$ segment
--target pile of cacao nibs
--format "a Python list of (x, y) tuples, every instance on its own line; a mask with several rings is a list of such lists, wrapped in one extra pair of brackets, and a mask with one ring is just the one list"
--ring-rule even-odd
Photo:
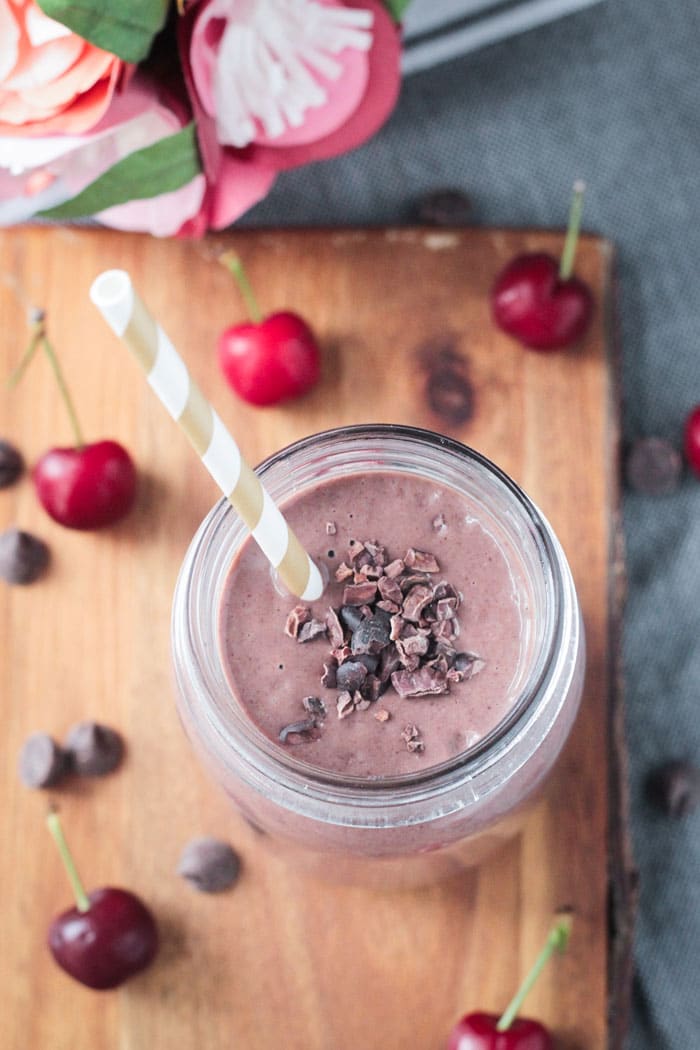
[[(377, 542), (350, 540), (346, 558), (335, 571), (335, 579), (344, 585), (340, 608), (329, 608), (324, 620), (313, 619), (310, 608), (298, 605), (289, 613), (284, 632), (301, 644), (324, 638), (330, 645), (320, 682), (327, 689), (337, 689), (336, 711), (340, 719), (371, 707), (390, 687), (403, 699), (448, 694), (452, 685), (473, 677), (486, 665), (476, 654), (457, 649), (460, 628), (458, 613), (462, 597), (450, 583), (440, 578), (440, 565), (433, 554), (409, 547), (403, 558), (388, 560), (386, 549)], [(281, 730), (280, 737), (283, 743), (296, 734), (313, 734), (325, 714), (325, 706), (319, 698), (306, 697), (303, 702), (308, 717)]]

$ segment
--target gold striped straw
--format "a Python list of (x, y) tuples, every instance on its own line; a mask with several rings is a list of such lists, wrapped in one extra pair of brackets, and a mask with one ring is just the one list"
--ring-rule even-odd
[(110, 270), (99, 275), (91, 286), (90, 297), (116, 335), (125, 342), (145, 372), (149, 384), (175, 421), (179, 423), (218, 486), (231, 503), (289, 591), (303, 600), (312, 601), (320, 597), (323, 591), (323, 581), (319, 570), (302, 546), (257, 476), (244, 460), (237, 444), (190, 375), (184, 362), (163, 330), (151, 315), (135, 291), (129, 273), (121, 270)]

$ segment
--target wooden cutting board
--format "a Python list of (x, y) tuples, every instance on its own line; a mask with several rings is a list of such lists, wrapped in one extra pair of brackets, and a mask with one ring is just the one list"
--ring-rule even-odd
[[(562, 237), (556, 233), (417, 229), (242, 232), (200, 243), (168, 242), (101, 231), (30, 229), (0, 233), (0, 374), (9, 375), (27, 339), (27, 307), (43, 306), (88, 438), (115, 437), (129, 446), (143, 474), (138, 507), (122, 525), (98, 534), (80, 534), (57, 527), (39, 509), (29, 479), (0, 494), (0, 527), (20, 526), (45, 537), (54, 554), (50, 575), (30, 587), (0, 588), (2, 748), (0, 848), (0, 899), (3, 903), (0, 1002), (5, 1050), (233, 1050), (440, 1050), (456, 1017), (474, 1008), (501, 1010), (537, 952), (558, 906), (573, 906), (576, 923), (569, 954), (541, 977), (526, 1010), (551, 1025), (562, 1048), (596, 1050), (616, 1044), (624, 1022), (628, 939), (621, 862), (628, 860), (619, 828), (619, 709), (615, 686), (620, 571), (617, 553), (617, 401), (611, 336), (611, 246), (594, 236), (582, 239), (576, 269), (595, 289), (597, 308), (591, 332), (581, 347), (559, 354), (528, 353), (493, 328), (487, 290), (500, 266), (519, 250), (561, 250)], [(169, 668), (169, 611), (176, 574), (191, 536), (218, 494), (185, 440), (155, 400), (135, 365), (88, 301), (88, 287), (99, 270), (124, 266), (253, 462), (300, 436), (331, 426), (372, 420), (432, 427), (479, 448), (518, 480), (548, 514), (569, 556), (582, 602), (589, 645), (587, 684), (580, 719), (546, 793), (521, 835), (488, 864), (457, 882), (411, 892), (377, 892), (309, 881), (272, 856), (198, 768), (175, 715)], [(61, 739), (74, 721), (99, 719), (123, 731), (129, 758), (117, 774), (52, 790), (86, 884), (129, 886), (151, 903), (161, 925), (163, 945), (157, 966), (116, 993), (93, 993), (69, 980), (50, 959), (44, 938), (51, 917), (70, 903), (69, 888), (43, 822), (50, 796), (23, 788), (15, 771), (24, 737), (41, 728)], [(312, 322), (324, 347), (324, 379), (312, 395), (287, 407), (258, 411), (236, 401), (217, 373), (213, 349), (219, 330), (244, 316), (241, 301), (215, 255), (231, 245), (241, 253), (264, 309), (295, 308)], [(0, 435), (13, 439), (31, 464), (49, 445), (70, 443), (68, 425), (45, 360), (38, 359), (15, 392), (0, 391)], [(235, 891), (216, 897), (200, 896), (174, 874), (180, 850), (189, 838), (201, 833), (228, 838), (242, 854), (245, 872)], [(610, 887), (616, 928), (609, 926)], [(608, 1017), (610, 991), (619, 1010)]]

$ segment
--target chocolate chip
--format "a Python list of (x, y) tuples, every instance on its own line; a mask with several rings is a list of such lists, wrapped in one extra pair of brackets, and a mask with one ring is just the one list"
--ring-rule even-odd
[(336, 676), (337, 688), (344, 690), (355, 690), (360, 689), (368, 673), (367, 669), (361, 662), (349, 660), (339, 666), (336, 672)]
[(278, 735), (280, 742), (284, 744), (289, 743), (289, 736), (299, 736), (307, 740), (312, 739), (310, 735), (317, 727), (316, 718), (312, 717), (307, 719), (293, 722), (281, 728)]
[(10, 584), (26, 585), (35, 581), (44, 573), (49, 561), (49, 548), (43, 541), (27, 532), (15, 529), (10, 529), (0, 535), (0, 577)]
[(389, 641), (390, 628), (383, 617), (376, 616), (371, 618), (363, 620), (352, 633), (351, 642), (351, 647), (353, 654), (377, 654), (388, 645)]
[(627, 456), (625, 473), (628, 486), (641, 493), (652, 496), (667, 495), (674, 491), (680, 483), (682, 468), (682, 459), (679, 451), (667, 441), (658, 437), (648, 437), (637, 440), (631, 447)]
[(0, 440), (0, 489), (7, 488), (16, 482), (21, 475), (24, 469), (24, 462), (21, 453), (11, 444), (4, 440)]
[(69, 755), (72, 769), (81, 776), (100, 776), (110, 773), (118, 767), (124, 757), (124, 744), (121, 735), (111, 728), (91, 721), (76, 724), (69, 732), (66, 741), (65, 748)]
[(417, 221), (422, 224), (433, 226), (464, 226), (470, 223), (472, 216), (472, 203), (470, 198), (463, 190), (456, 188), (443, 188), (429, 192), (416, 200), (415, 210)]
[(653, 803), (669, 816), (679, 818), (692, 813), (700, 804), (700, 769), (685, 760), (675, 760), (665, 764), (654, 770), (648, 779), (647, 787), (648, 793)]
[(212, 837), (200, 837), (192, 840), (184, 847), (176, 872), (189, 882), (198, 891), (206, 893), (220, 892), (233, 886), (239, 878), (241, 867), (240, 858), (229, 844)]
[(326, 717), (327, 711), (324, 701), (320, 698), (315, 696), (308, 696), (303, 698), (302, 705), (306, 711), (315, 716), (322, 718)]
[(19, 777), (26, 786), (32, 788), (45, 788), (55, 785), (68, 772), (68, 757), (63, 749), (47, 733), (37, 732), (29, 735), (22, 748), (19, 760)]
[(341, 608), (339, 612), (340, 619), (350, 631), (354, 631), (363, 619), (362, 613), (356, 608), (358, 607), (346, 605)]

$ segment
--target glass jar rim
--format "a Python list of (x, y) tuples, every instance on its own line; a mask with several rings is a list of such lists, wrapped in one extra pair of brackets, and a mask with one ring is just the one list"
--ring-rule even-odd
[[(235, 754), (258, 784), (266, 778), (284, 789), (336, 803), (356, 803), (361, 795), (363, 806), (376, 807), (384, 805), (388, 793), (394, 802), (433, 798), (485, 770), (524, 733), (537, 709), (537, 700), (547, 694), (551, 678), (557, 674), (556, 658), (564, 629), (561, 614), (566, 590), (573, 590), (566, 560), (548, 521), (515, 481), (484, 455), (454, 439), (428, 430), (397, 424), (361, 424), (318, 432), (295, 442), (267, 457), (255, 471), (263, 478), (288, 459), (336, 442), (363, 447), (369, 442), (397, 440), (470, 463), (481, 474), (497, 485), (529, 527), (545, 574), (545, 629), (534, 667), (509, 714), (478, 742), (446, 761), (409, 774), (371, 778), (340, 774), (319, 768), (284, 752), (251, 723), (241, 721), (234, 733), (231, 721), (219, 716), (215, 704), (209, 703), (207, 711), (209, 725), (225, 754)], [(222, 498), (207, 515), (190, 546), (179, 577), (173, 609), (174, 650), (182, 641), (183, 628), (193, 622), (195, 590), (204, 575), (207, 555), (220, 527), (232, 532), (238, 520), (228, 502)], [(192, 654), (198, 648), (190, 630), (184, 639)], [(211, 701), (211, 693), (199, 677), (199, 692)], [(241, 541), (248, 533), (242, 528)]]

